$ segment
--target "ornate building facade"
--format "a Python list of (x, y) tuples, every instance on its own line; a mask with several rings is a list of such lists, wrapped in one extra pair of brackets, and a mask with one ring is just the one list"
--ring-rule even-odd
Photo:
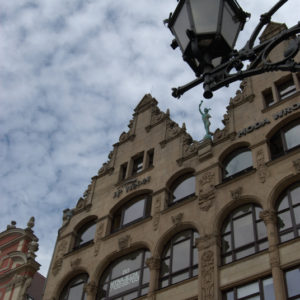
[(0, 233), (0, 300), (41, 300), (43, 292), (45, 279), (42, 275), (37, 272), (40, 266), (35, 260), (36, 256), (35, 253), (38, 249), (37, 237), (34, 234), (32, 229), (34, 226), (34, 218), (32, 217), (29, 221), (25, 229), (17, 228), (15, 221), (12, 221), (10, 225), (7, 226), (7, 230)]
[[(216, 300), (262, 299), (267, 300), (300, 299), (300, 75), (276, 72), (260, 75), (243, 81), (240, 89), (230, 102), (223, 120), (224, 128), (215, 130), (212, 138), (196, 141), (189, 135), (184, 124), (180, 126), (170, 118), (170, 113), (161, 111), (152, 95), (145, 95), (135, 109), (128, 131), (121, 134), (118, 142), (114, 145), (107, 161), (92, 180), (87, 190), (74, 208), (65, 210), (48, 276), (44, 299), (49, 300), (121, 300), (140, 299), (163, 300), (167, 299)], [(281, 25), (271, 24), (264, 33), (264, 38), (278, 29)], [(270, 59), (278, 59), (280, 48), (276, 53), (271, 53)]]

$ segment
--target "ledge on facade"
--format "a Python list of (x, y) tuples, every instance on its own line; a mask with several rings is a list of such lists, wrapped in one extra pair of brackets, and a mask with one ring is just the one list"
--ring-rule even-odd
[(152, 166), (147, 168), (143, 170), (136, 174), (130, 176), (117, 182), (115, 185), (115, 187), (119, 187), (126, 184), (128, 181), (138, 178), (139, 176), (144, 174), (148, 172), (153, 170), (155, 166), (154, 165)]
[(277, 102), (276, 103), (271, 105), (271, 106), (263, 108), (261, 111), (262, 113), (266, 113), (274, 109), (275, 108), (277, 108), (283, 104), (284, 104), (289, 101), (299, 96), (300, 95), (300, 91), (296, 91), (296, 92), (289, 96), (283, 100), (281, 100)]
[(92, 241), (94, 240), (90, 241), (78, 247), (72, 249), (68, 252), (65, 255), (64, 253), (64, 257), (67, 257), (72, 255), (76, 253), (76, 254), (82, 251), (82, 250), (86, 250), (86, 249), (91, 247), (94, 246), (94, 241)]
[(165, 214), (180, 207), (184, 206), (189, 203), (192, 202), (198, 198), (198, 196), (194, 195), (193, 195), (189, 197), (180, 201), (176, 202), (173, 204), (169, 206), (168, 206), (161, 211), (161, 214)]
[(222, 182), (216, 185), (215, 188), (218, 189), (231, 184), (255, 173), (256, 173), (256, 168), (250, 168), (252, 169), (242, 174), (231, 179), (227, 180), (224, 182)]
[(100, 239), (104, 241), (105, 241), (116, 236), (125, 232), (127, 232), (132, 229), (151, 220), (152, 220), (152, 215), (141, 220), (124, 227), (119, 230), (112, 233), (107, 234), (107, 235), (102, 238)]
[(198, 280), (198, 275), (192, 277), (176, 283), (174, 284), (169, 285), (166, 287), (160, 288), (156, 290), (154, 294), (157, 294), (162, 293), (170, 289), (172, 289), (178, 286), (180, 286), (193, 281), (196, 280)]

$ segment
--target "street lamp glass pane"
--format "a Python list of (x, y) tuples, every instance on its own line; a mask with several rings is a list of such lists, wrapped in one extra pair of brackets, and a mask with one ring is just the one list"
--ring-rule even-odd
[(192, 14), (196, 32), (197, 34), (214, 33), (217, 31), (218, 19), (220, 0), (190, 0)]
[(221, 29), (221, 33), (224, 38), (230, 47), (233, 48), (235, 43), (237, 34), (238, 34), (239, 30), (240, 23), (239, 22), (234, 20), (234, 13), (230, 6), (229, 6), (227, 2), (225, 2), (224, 5), (222, 23)]
[(186, 3), (185, 2), (179, 13), (174, 23), (173, 28), (174, 33), (176, 37), (176, 39), (182, 51), (183, 52), (184, 52), (189, 42), (189, 39), (186, 33), (187, 30), (190, 29), (190, 24), (188, 16)]

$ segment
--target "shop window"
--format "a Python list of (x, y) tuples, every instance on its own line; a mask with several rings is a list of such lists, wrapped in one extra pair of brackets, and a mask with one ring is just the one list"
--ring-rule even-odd
[(96, 299), (101, 300), (108, 300), (112, 299), (129, 300), (134, 299), (147, 294), (149, 285), (150, 274), (149, 269), (146, 264), (146, 260), (150, 257), (150, 252), (145, 249), (136, 251), (118, 259), (109, 266), (100, 278), (99, 286)]
[(88, 275), (84, 273), (77, 276), (71, 280), (69, 282), (65, 287), (62, 292), (60, 297), (59, 300), (82, 300), (86, 299), (86, 296), (84, 291), (84, 287), (88, 280)]
[(163, 288), (170, 285), (187, 279), (198, 275), (198, 250), (196, 246), (196, 240), (199, 236), (197, 232), (193, 230), (187, 230), (177, 234), (169, 241), (164, 250), (162, 256), (160, 276), (160, 287)]
[(262, 219), (260, 219), (259, 214), (262, 209), (254, 204), (249, 204), (238, 208), (232, 212), (223, 225), (221, 234), (222, 244), (222, 248), (221, 252), (222, 258), (222, 263), (225, 264), (230, 263), (268, 248), (267, 234), (265, 225)]
[(285, 272), (285, 277), (286, 285), (288, 300), (296, 299), (300, 299), (300, 268), (298, 267), (296, 268)]
[(171, 187), (169, 195), (169, 205), (171, 205), (178, 202), (186, 199), (191, 197), (195, 195), (195, 176), (189, 174), (181, 177), (176, 180)]
[(95, 234), (96, 226), (96, 220), (92, 220), (94, 221), (89, 222), (81, 227), (78, 231), (77, 234), (75, 244), (75, 249), (79, 248), (92, 242), (93, 242)]
[(300, 236), (300, 183), (296, 183), (290, 187), (283, 193), (279, 199), (277, 206), (277, 217), (278, 215), (277, 223), (280, 241), (280, 242), (284, 242), (296, 238)]
[(143, 163), (144, 153), (142, 153), (137, 156), (133, 158), (132, 172), (132, 176), (133, 175), (137, 174), (141, 172), (143, 168)]
[(273, 283), (273, 279), (271, 277), (263, 279), (260, 279), (251, 283), (236, 287), (230, 290), (223, 293), (223, 295), (222, 299), (225, 300), (242, 300), (247, 299), (260, 300), (258, 299), (267, 300), (275, 300), (275, 296)]
[(252, 169), (253, 168), (252, 163), (252, 155), (251, 151), (247, 148), (243, 147), (236, 150), (232, 152), (224, 159), (223, 164), (223, 180), (228, 180), (238, 176)]
[(275, 159), (279, 157), (288, 153), (289, 151), (294, 149), (300, 145), (300, 124), (299, 120), (295, 120), (297, 121), (293, 122), (282, 128), (278, 131), (271, 137), (269, 141), (269, 146), (272, 160), (273, 159)]
[(150, 215), (151, 207), (151, 198), (148, 194), (143, 196), (137, 197), (128, 202), (120, 208), (113, 214), (112, 231), (113, 232), (117, 231), (124, 227), (125, 227), (142, 220)]
[(284, 81), (276, 84), (277, 89), (279, 97), (279, 100), (284, 100), (295, 93), (296, 93), (296, 87), (294, 82), (292, 76), (290, 76)]

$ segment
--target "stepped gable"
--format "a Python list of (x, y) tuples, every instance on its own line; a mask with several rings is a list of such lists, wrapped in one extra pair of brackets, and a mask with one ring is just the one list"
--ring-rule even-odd
[(266, 27), (263, 32), (259, 38), (260, 42), (262, 43), (270, 39), (281, 32), (287, 29), (287, 27), (286, 25), (282, 23), (270, 22)]

